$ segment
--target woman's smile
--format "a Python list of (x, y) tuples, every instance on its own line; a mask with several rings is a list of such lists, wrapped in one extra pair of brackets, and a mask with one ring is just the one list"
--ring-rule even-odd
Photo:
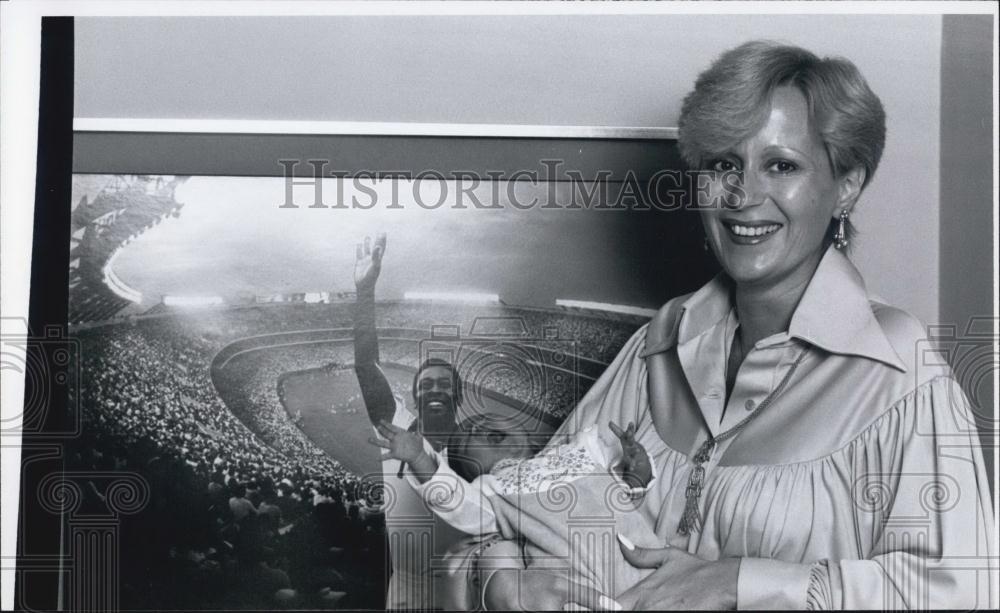
[[(702, 211), (707, 235), (723, 268), (737, 284), (768, 285), (787, 282), (796, 287), (804, 287), (824, 250), (824, 238), (840, 204), (841, 192), (824, 145), (811, 122), (808, 100), (793, 86), (782, 86), (773, 91), (767, 120), (756, 133), (710, 160), (706, 169), (719, 173), (713, 187), (715, 200), (722, 203), (721, 207)], [(724, 179), (727, 173), (737, 173), (735, 184)]]
[(739, 245), (756, 245), (765, 242), (771, 238), (782, 229), (783, 224), (770, 221), (746, 221), (722, 220), (722, 224), (727, 230), (727, 235), (732, 243)]

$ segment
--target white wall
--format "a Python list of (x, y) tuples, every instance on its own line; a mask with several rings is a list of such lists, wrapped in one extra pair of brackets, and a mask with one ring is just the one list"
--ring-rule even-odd
[(718, 53), (751, 38), (770, 38), (796, 43), (821, 54), (843, 55), (856, 63), (884, 102), (889, 120), (888, 144), (879, 173), (860, 204), (856, 222), (862, 234), (854, 256), (874, 292), (930, 322), (938, 320), (940, 67), (941, 16), (744, 16), (666, 15), (662, 16), (486, 17), (353, 17), (198, 19), (77, 18), (76, 117), (219, 118), (662, 126), (676, 126), (681, 100), (698, 74)]

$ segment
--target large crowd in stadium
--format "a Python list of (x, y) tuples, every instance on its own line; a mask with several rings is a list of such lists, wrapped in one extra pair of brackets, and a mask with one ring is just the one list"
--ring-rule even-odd
[[(336, 573), (334, 551), (381, 545), (380, 539), (358, 542), (350, 521), (368, 506), (357, 479), (332, 458), (274, 425), (288, 422), (260, 417), (243, 422), (221, 401), (212, 384), (209, 371), (214, 344), (185, 335), (173, 320), (109, 326), (81, 335), (81, 399), (83, 430), (87, 435), (78, 453), (82, 462), (93, 462), (95, 457), (114, 458), (113, 466), (138, 472), (151, 481), (151, 511), (143, 514), (156, 529), (134, 532), (154, 573), (134, 576), (173, 577), (206, 588), (200, 591), (149, 591), (154, 587), (125, 582), (145, 604), (158, 605), (179, 597), (194, 599), (179, 606), (213, 602), (213, 590), (227, 597), (218, 602), (231, 602), (233, 594), (245, 593), (246, 606), (261, 606), (275, 598), (301, 605), (306, 596), (315, 600), (343, 594), (347, 585), (365, 585), (364, 579), (377, 576), (378, 565), (350, 581)], [(377, 534), (382, 528), (375, 517), (362, 523), (365, 530)], [(149, 532), (170, 536), (166, 542), (148, 541)]]
[[(280, 302), (227, 304), (201, 309), (174, 308), (163, 302), (138, 309), (115, 283), (108, 261), (135, 237), (181, 209), (172, 194), (180, 179), (140, 177), (100, 182), (84, 176), (80, 186), (89, 189), (74, 206), (69, 315), (70, 333), (80, 344), (76, 396), (83, 431), (68, 454), (68, 469), (93, 472), (130, 471), (147, 479), (151, 497), (144, 511), (120, 518), (119, 547), (122, 558), (121, 603), (125, 608), (380, 608), (386, 575), (384, 519), (378, 485), (352, 472), (313, 443), (282, 396), (282, 379), (291, 375), (317, 377), (352, 374), (353, 303), (348, 294), (321, 304), (306, 303), (294, 296)], [(405, 300), (378, 303), (381, 361), (413, 372), (422, 359), (420, 346), (436, 326), (450, 327), (495, 352), (489, 366), (463, 373), (471, 390), (489, 392), (512, 406), (530, 407), (559, 422), (642, 322), (641, 318), (568, 310)], [(529, 349), (530, 367), (504, 366), (504, 346)], [(94, 484), (83, 489), (87, 505), (99, 507), (105, 502)], [(356, 407), (358, 398), (329, 398), (330, 409)], [(396, 381), (395, 394), (408, 397), (410, 391)]]
[[(124, 601), (136, 606), (202, 606), (213, 601), (228, 606), (350, 607), (377, 606), (384, 574), (384, 520), (378, 509), (378, 491), (314, 445), (297, 425), (279, 395), (277, 382), (283, 375), (312, 369), (349, 368), (353, 356), (350, 343), (301, 342), (315, 337), (348, 339), (351, 333), (352, 303), (276, 305), (190, 310), (160, 309), (160, 313), (76, 328), (74, 336), (81, 342), (80, 404), (85, 435), (72, 460), (89, 469), (128, 469), (149, 479), (153, 496), (148, 509), (130, 521), (136, 528), (124, 531), (123, 552), (143, 563), (130, 564), (123, 576)], [(514, 317), (524, 322), (526, 342), (543, 337), (545, 329), (557, 329), (560, 339), (582, 339), (573, 344), (583, 358), (597, 362), (611, 357), (637, 327), (636, 322), (549, 310), (411, 302), (381, 303), (378, 324), (383, 336), (382, 361), (415, 369), (420, 357), (416, 339), (427, 336), (433, 324), (457, 325), (467, 333), (479, 318)], [(560, 376), (561, 385), (548, 384), (542, 398), (512, 369), (500, 368), (475, 378), (474, 384), (523, 404), (542, 402), (541, 408), (560, 418), (588, 382)], [(253, 360), (243, 360), (240, 387), (226, 383), (226, 369), (212, 368), (242, 346), (254, 346)], [(342, 564), (347, 557), (372, 564)], [(193, 589), (173, 589), (189, 582)]]

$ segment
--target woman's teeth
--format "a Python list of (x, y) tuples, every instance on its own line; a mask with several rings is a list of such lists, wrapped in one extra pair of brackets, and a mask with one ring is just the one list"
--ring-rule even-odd
[(754, 237), (766, 235), (772, 233), (780, 228), (780, 224), (775, 224), (764, 226), (748, 226), (733, 224), (729, 226), (733, 233), (740, 236)]

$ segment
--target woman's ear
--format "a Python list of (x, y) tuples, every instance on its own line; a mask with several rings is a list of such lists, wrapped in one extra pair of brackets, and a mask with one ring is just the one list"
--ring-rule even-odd
[(846, 209), (850, 211), (859, 197), (865, 182), (866, 172), (863, 166), (857, 166), (847, 172), (838, 179), (838, 186), (839, 190), (837, 207), (832, 217), (837, 218), (841, 210)]

